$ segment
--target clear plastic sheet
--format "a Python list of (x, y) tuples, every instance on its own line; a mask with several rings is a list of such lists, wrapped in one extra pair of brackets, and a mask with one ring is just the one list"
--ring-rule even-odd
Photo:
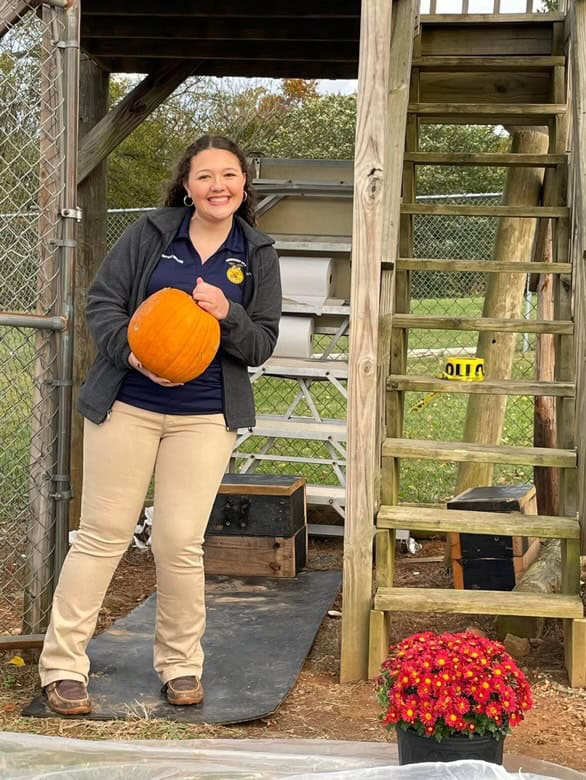
[(172, 741), (144, 741), (122, 742), (81, 740), (16, 733), (0, 732), (0, 779), (5, 780), (50, 778), (54, 780), (248, 780), (309, 780), (316, 777), (322, 780), (452, 780), (540, 780), (544, 778), (559, 778), (563, 780), (577, 780), (586, 776), (582, 773), (533, 759), (506, 755), (504, 768), (482, 762), (463, 761), (446, 764), (422, 764), (398, 767), (396, 744), (318, 740), (243, 740), (211, 739)]

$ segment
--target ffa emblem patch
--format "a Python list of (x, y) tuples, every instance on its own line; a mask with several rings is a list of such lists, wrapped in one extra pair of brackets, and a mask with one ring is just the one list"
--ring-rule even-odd
[(231, 283), (239, 285), (244, 281), (244, 269), (246, 268), (246, 264), (240, 260), (235, 258), (230, 258), (225, 261), (228, 265), (226, 276)]

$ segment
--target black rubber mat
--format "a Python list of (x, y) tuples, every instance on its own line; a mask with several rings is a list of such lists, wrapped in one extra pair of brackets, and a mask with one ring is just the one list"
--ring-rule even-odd
[[(144, 717), (164, 718), (183, 722), (234, 723), (258, 719), (274, 712), (292, 687), (311, 647), (322, 620), (336, 597), (341, 581), (341, 571), (304, 571), (294, 579), (209, 576), (206, 583), (207, 627), (203, 643), (206, 658), (203, 679), (206, 696), (202, 705), (182, 707), (168, 705), (160, 693), (160, 682), (152, 667), (152, 643), (155, 609), (155, 595), (150, 597), (126, 617), (115, 622), (112, 627), (92, 640), (88, 650), (91, 661), (90, 691), (93, 707), (89, 719), (104, 720)], [(22, 711), (25, 716), (56, 717), (47, 707), (43, 697), (38, 697)]]

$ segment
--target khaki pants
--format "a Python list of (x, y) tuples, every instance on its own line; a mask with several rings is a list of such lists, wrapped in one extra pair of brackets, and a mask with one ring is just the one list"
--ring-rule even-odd
[(235, 442), (235, 433), (226, 430), (223, 415), (165, 415), (116, 402), (108, 419), (100, 426), (85, 420), (84, 435), (84, 481), (79, 531), (64, 564), (54, 598), (51, 618), (39, 664), (42, 686), (60, 679), (73, 679), (87, 684), (89, 669), (86, 647), (95, 630), (99, 610), (116, 567), (131, 541), (153, 473), (155, 478), (154, 514), (151, 538), (157, 576), (157, 609), (154, 642), (154, 666), (163, 683), (180, 676), (201, 675), (203, 663), (201, 640), (205, 627), (204, 578), (202, 543), (211, 508)]

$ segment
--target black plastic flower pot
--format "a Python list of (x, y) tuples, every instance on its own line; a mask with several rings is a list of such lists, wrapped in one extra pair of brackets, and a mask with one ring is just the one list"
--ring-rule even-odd
[(409, 729), (405, 730), (397, 727), (396, 730), (400, 765), (429, 762), (448, 762), (460, 760), (481, 760), (491, 763), (502, 765), (504, 736), (498, 740), (491, 736), (469, 736), (465, 734), (447, 737), (438, 743), (434, 737), (421, 736), (414, 730)]

